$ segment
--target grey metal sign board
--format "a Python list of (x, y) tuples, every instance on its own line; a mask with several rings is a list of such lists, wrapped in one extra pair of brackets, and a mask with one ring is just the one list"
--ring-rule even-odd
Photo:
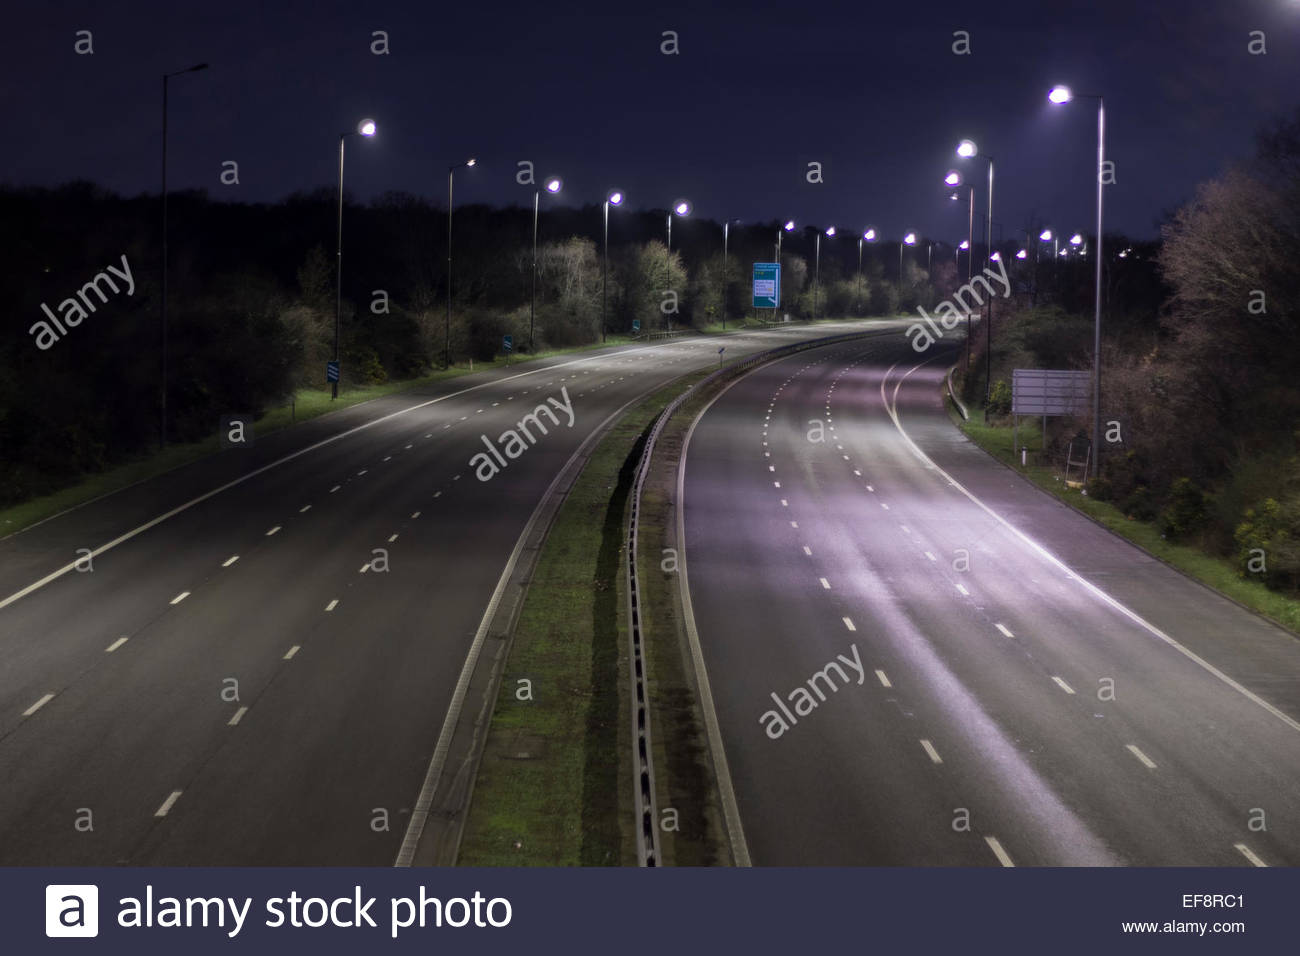
[(1090, 372), (1083, 370), (1014, 369), (1013, 373), (1012, 392), (1012, 414), (1037, 415), (1061, 415), (1082, 414), (1086, 412), (1091, 394)]

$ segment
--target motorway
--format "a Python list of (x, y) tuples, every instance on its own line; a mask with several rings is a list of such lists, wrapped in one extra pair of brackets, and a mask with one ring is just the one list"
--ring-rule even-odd
[(734, 383), (699, 419), (683, 458), (685, 568), (716, 718), (748, 857), (755, 865), (1300, 865), (1300, 644), (1295, 637), (1177, 573), (1030, 485), (964, 439), (944, 411), (939, 383), (961, 351), (946, 341), (920, 356), (899, 335), (813, 349), (763, 366)]
[[(507, 560), (552, 480), (583, 442), (614, 412), (686, 372), (715, 365), (723, 342), (729, 358), (850, 327), (831, 323), (596, 351), (460, 378), (443, 385), (374, 400), (262, 438), (75, 509), (0, 542), (0, 865), (255, 865), (390, 864), (394, 862), (474, 636)], [(470, 457), (565, 388), (575, 415), (552, 422), (488, 482), (477, 479)]]

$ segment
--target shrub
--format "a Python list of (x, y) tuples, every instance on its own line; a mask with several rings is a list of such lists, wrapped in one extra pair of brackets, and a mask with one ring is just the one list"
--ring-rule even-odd
[(993, 385), (988, 404), (988, 409), (991, 413), (1005, 415), (1011, 413), (1012, 403), (1012, 388), (1005, 380), (998, 379)]
[(1166, 506), (1162, 514), (1160, 523), (1162, 533), (1171, 540), (1182, 539), (1200, 530), (1204, 525), (1207, 518), (1206, 496), (1186, 476), (1175, 480), (1171, 488)]

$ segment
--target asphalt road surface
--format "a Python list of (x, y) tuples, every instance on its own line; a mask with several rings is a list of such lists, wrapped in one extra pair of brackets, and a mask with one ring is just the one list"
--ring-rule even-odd
[[(591, 431), (614, 411), (688, 371), (717, 364), (720, 343), (731, 357), (845, 329), (827, 324), (602, 351), (458, 379), (435, 389), (376, 399), (172, 472), (0, 540), (0, 863), (12, 865), (151, 864), (155, 865), (392, 864), (475, 630), (515, 543), (551, 480)], [(574, 413), (529, 429), (530, 441), (489, 481), (479, 481), (470, 459), (539, 404), (562, 400), (566, 388)]]
[(959, 351), (945, 342), (919, 357), (899, 335), (810, 350), (763, 367), (738, 381), (703, 415), (690, 441), (685, 464), (686, 554), (691, 599), (745, 840), (754, 864), (979, 865), (1299, 865), (1300, 838), (1300, 641), (1184, 577), (1039, 491), (965, 440), (942, 408), (940, 382)]

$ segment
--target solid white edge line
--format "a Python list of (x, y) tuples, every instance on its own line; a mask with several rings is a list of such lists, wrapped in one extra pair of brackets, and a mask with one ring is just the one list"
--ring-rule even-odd
[[(919, 448), (902, 427), (895, 408), (891, 407), (885, 395), (885, 388), (890, 374), (897, 366), (897, 362), (882, 376), (881, 393), (886, 409), (900, 434), (918, 457), (946, 479), (954, 487), (985, 512), (1005, 527), (1014, 535), (1094, 596), (1202, 668), (1211, 675), (1259, 706), (1294, 730), (1300, 733), (1300, 723), (1229, 676), (1094, 584), (1088, 581), (1041, 545), (1030, 538), (978, 498), (932, 460)], [(902, 383), (912, 372), (933, 360), (933, 357), (912, 368), (899, 379), (894, 391), (895, 402)]]

